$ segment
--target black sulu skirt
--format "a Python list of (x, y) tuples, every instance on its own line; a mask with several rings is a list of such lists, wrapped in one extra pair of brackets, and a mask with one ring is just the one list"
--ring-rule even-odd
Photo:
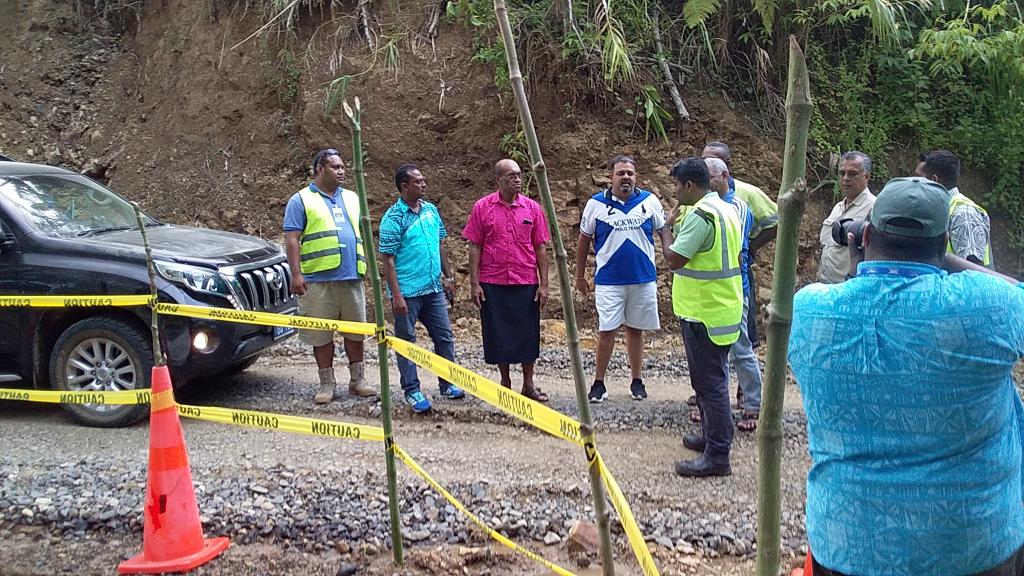
[(533, 363), (539, 356), (540, 332), (540, 312), (539, 303), (534, 300), (538, 285), (502, 285), (481, 283), (485, 298), (480, 309), (485, 363), (491, 364), (506, 364)]

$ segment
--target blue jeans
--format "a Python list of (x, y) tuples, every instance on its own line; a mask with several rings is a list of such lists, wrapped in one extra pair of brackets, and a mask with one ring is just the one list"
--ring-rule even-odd
[(749, 298), (744, 298), (743, 314), (740, 326), (740, 337), (731, 347), (729, 357), (732, 368), (736, 373), (740, 389), (743, 394), (742, 409), (752, 411), (759, 411), (761, 403), (762, 377), (759, 363), (748, 334)]
[[(395, 336), (411, 343), (416, 343), (416, 331), (415, 326), (417, 319), (424, 325), (434, 344), (434, 352), (444, 358), (454, 362), (454, 340), (447, 309), (447, 302), (442, 291), (420, 296), (405, 298), (408, 309), (407, 315), (395, 315)], [(401, 355), (397, 355), (397, 362), (400, 375), (401, 387), (404, 393), (419, 391), (420, 385), (416, 365)], [(438, 378), (441, 391), (446, 390), (449, 384), (446, 380)]]

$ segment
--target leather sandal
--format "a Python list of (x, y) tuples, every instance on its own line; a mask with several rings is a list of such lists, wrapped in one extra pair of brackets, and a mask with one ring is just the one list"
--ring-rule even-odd
[(549, 401), (549, 396), (538, 387), (532, 387), (532, 388), (523, 390), (522, 395), (537, 402), (546, 403)]

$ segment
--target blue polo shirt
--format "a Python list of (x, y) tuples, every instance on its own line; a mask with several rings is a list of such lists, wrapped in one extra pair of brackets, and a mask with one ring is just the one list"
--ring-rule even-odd
[[(304, 275), (307, 282), (319, 282), (360, 279), (357, 271), (356, 236), (343, 201), (340, 187), (329, 195), (320, 190), (311, 182), (309, 186), (310, 190), (318, 194), (334, 217), (341, 248), (341, 265), (333, 269)], [(283, 231), (304, 231), (306, 224), (306, 211), (301, 197), (297, 192), (289, 200), (286, 206), (283, 227)]]
[(744, 298), (749, 298), (750, 282), (750, 265), (749, 244), (751, 235), (755, 225), (755, 219), (749, 204), (737, 196), (730, 178), (730, 188), (723, 200), (739, 207), (742, 202), (745, 208), (746, 218), (741, 222), (742, 226), (742, 243), (740, 263)]
[(922, 263), (869, 261), (859, 264), (857, 277), (838, 285), (812, 284), (796, 293), (789, 356), (806, 412), (812, 466), (807, 478), (806, 517), (808, 538), (813, 555), (824, 567), (849, 574), (871, 574), (956, 576), (985, 571), (1003, 562), (1024, 544), (1024, 506), (1022, 502), (1022, 438), (1024, 411), (1012, 378), (1012, 367), (1024, 354), (1024, 288), (975, 271), (950, 274)]
[(381, 221), (379, 231), (379, 253), (394, 256), (398, 285), (404, 297), (413, 297), (436, 293), (442, 290), (441, 276), (440, 241), (447, 237), (447, 232), (437, 208), (431, 203), (424, 200), (419, 200), (419, 212), (414, 212), (403, 199), (399, 198), (385, 213)]

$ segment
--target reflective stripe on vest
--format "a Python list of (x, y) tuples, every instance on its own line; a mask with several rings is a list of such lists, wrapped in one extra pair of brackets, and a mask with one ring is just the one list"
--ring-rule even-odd
[[(335, 269), (342, 265), (342, 250), (333, 214), (320, 194), (311, 190), (307, 187), (299, 191), (305, 209), (306, 225), (300, 240), (300, 269), (303, 275)], [(365, 254), (358, 223), (359, 213), (359, 198), (353, 191), (342, 189), (342, 200), (356, 239), (356, 271), (361, 277), (366, 271)]]
[(715, 240), (710, 250), (696, 253), (681, 270), (676, 270), (673, 279), (673, 308), (676, 316), (699, 321), (704, 324), (713, 343), (722, 346), (733, 344), (739, 337), (742, 317), (743, 299), (740, 269), (738, 265), (742, 243), (742, 227), (739, 222), (736, 208), (717, 197), (706, 197), (695, 205), (711, 216), (715, 230)]
[[(987, 211), (985, 210), (964, 194), (958, 192), (950, 198), (949, 209), (949, 214), (950, 219), (957, 208), (964, 205), (972, 206), (987, 217)], [(991, 267), (992, 263), (991, 252), (991, 234), (990, 232), (988, 242), (986, 245), (982, 264), (987, 267)], [(947, 252), (951, 254), (956, 254), (950, 239), (947, 243)]]

